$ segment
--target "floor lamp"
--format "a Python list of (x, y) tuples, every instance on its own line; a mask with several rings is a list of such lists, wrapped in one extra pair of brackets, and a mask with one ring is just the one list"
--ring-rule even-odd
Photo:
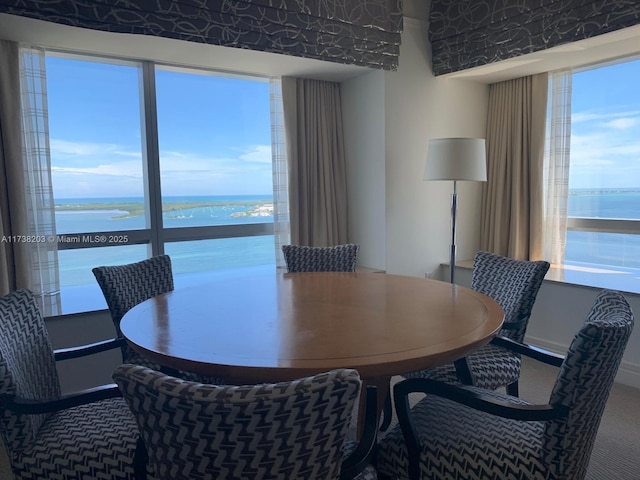
[(430, 140), (423, 180), (453, 180), (453, 191), (451, 199), (451, 234), (450, 257), (450, 282), (455, 284), (456, 240), (457, 190), (457, 181), (487, 181), (486, 163), (485, 140), (476, 138), (443, 138)]

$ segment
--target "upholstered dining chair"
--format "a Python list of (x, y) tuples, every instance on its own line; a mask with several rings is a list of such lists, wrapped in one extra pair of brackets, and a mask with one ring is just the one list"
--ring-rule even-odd
[[(122, 337), (120, 326), (121, 319), (131, 308), (148, 299), (158, 295), (172, 291), (174, 287), (171, 259), (168, 255), (159, 255), (138, 262), (122, 265), (94, 267), (92, 271), (104, 295), (118, 337)], [(147, 366), (154, 369), (160, 369), (159, 365), (146, 358), (134, 350), (125, 342), (121, 348), (123, 363), (132, 363)]]
[(81, 348), (72, 348), (53, 351), (46, 327), (32, 292), (25, 290), (18, 290), (0, 298), (0, 432), (15, 480), (37, 479), (58, 480), (95, 480), (100, 479), (129, 480), (134, 478), (133, 461), (138, 433), (136, 422), (123, 399), (117, 386), (113, 384), (62, 396), (55, 361), (79, 357), (118, 346), (118, 342), (102, 342)]
[[(171, 259), (168, 255), (159, 255), (138, 262), (122, 265), (94, 267), (92, 271), (104, 295), (118, 338), (122, 338), (120, 323), (124, 315), (132, 308), (142, 302), (155, 296), (172, 291), (174, 287)], [(121, 348), (123, 363), (129, 363), (143, 365), (155, 370), (166, 370), (158, 364), (138, 353), (124, 341)], [(226, 383), (223, 379), (203, 376), (189, 372), (170, 371), (185, 379), (217, 384)]]
[[(532, 405), (521, 399), (494, 391), (418, 378), (403, 380), (393, 388), (399, 423), (385, 434), (378, 446), (378, 473), (381, 478), (408, 479), (496, 479), (583, 480), (585, 476), (595, 438), (605, 405), (634, 323), (633, 312), (621, 293), (605, 290), (598, 295), (583, 325), (574, 338), (564, 358), (523, 344), (510, 343), (521, 353), (560, 368), (547, 405)], [(408, 398), (409, 392), (424, 392), (426, 396), (411, 408)]]
[(358, 244), (345, 244), (326, 247), (315, 247), (299, 245), (283, 245), (282, 249), (286, 265), (289, 273), (300, 272), (321, 272), (325, 271), (354, 272), (356, 268), (359, 248)]
[[(482, 251), (475, 254), (471, 288), (492, 298), (503, 308), (505, 315), (503, 326), (498, 334), (498, 338), (503, 337), (519, 342), (523, 342), (528, 324), (537, 295), (550, 264), (545, 261), (522, 261)], [(404, 375), (408, 378), (422, 377), (445, 382), (458, 382), (492, 390), (505, 386), (508, 393), (514, 396), (518, 396), (518, 383), (521, 367), (520, 355), (501, 346), (499, 338), (456, 363)]]
[[(345, 459), (345, 441), (350, 416), (362, 384), (356, 370), (335, 370), (310, 377), (283, 383), (236, 386), (218, 386), (190, 382), (139, 366), (123, 365), (115, 370), (113, 378), (120, 387), (138, 423), (141, 434), (140, 448), (145, 452), (157, 480), (194, 480), (216, 478), (233, 478), (237, 480), (280, 479), (376, 479), (375, 469), (360, 460), (371, 457), (377, 428), (374, 423), (363, 435), (352, 456)], [(366, 396), (375, 420), (375, 392)], [(146, 478), (145, 468), (139, 468), (138, 480)]]

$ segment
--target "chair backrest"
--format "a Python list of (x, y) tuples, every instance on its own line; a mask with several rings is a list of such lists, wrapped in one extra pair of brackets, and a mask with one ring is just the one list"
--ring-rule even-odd
[(298, 245), (283, 245), (282, 249), (287, 268), (289, 273), (300, 272), (320, 272), (327, 271), (354, 272), (356, 268), (359, 245), (355, 244), (345, 244), (326, 247), (314, 247)]
[(174, 289), (173, 277), (170, 257), (165, 254), (134, 263), (123, 265), (94, 267), (92, 271), (103, 293), (119, 336), (121, 336), (119, 325), (122, 318), (131, 308), (148, 299)]
[[(32, 291), (22, 289), (12, 292), (0, 299), (0, 394), (39, 400), (54, 399), (60, 397), (60, 386), (53, 351), (44, 322)], [(14, 452), (23, 450), (36, 437), (41, 426), (49, 415), (27, 415), (14, 413), (4, 408), (0, 402), (0, 432), (7, 448)]]
[[(535, 300), (543, 280), (550, 266), (547, 261), (532, 261), (516, 260), (491, 253), (480, 251), (475, 254), (471, 288), (492, 298), (503, 308), (505, 314), (504, 327), (499, 334), (521, 342), (525, 336), (528, 320), (531, 314)], [(508, 323), (522, 322), (513, 328), (509, 328)]]
[(569, 418), (547, 423), (545, 434), (545, 459), (557, 469), (557, 478), (584, 479), (602, 415), (628, 340), (634, 326), (634, 316), (626, 299), (618, 292), (603, 290), (597, 297), (583, 326), (575, 336), (566, 355), (550, 397), (550, 404), (555, 406), (563, 405), (569, 408)]
[(137, 420), (142, 438), (147, 448), (151, 465), (158, 480), (197, 480), (207, 478), (232, 478), (236, 480), (279, 479), (333, 479), (339, 476), (346, 433), (361, 383), (356, 370), (337, 370), (289, 382), (241, 386), (216, 386), (185, 381), (139, 366), (123, 365), (117, 368), (113, 376)]

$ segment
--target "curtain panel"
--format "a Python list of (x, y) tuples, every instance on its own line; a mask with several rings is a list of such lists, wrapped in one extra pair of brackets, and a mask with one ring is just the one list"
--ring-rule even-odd
[(553, 264), (564, 265), (567, 225), (570, 158), (571, 130), (571, 112), (572, 70), (564, 70), (551, 73), (549, 78), (550, 90), (547, 118), (547, 128), (544, 165), (545, 187), (544, 254), (543, 258)]
[(495, 83), (490, 86), (487, 126), (487, 182), (483, 187), (481, 234), (481, 249), (512, 258), (526, 260), (542, 259), (543, 252), (542, 230), (543, 226), (543, 171), (547, 94), (547, 73)]
[(27, 209), (24, 194), (24, 185), (22, 161), (22, 126), (20, 100), (19, 50), (18, 43), (0, 40), (0, 295), (4, 295), (16, 289), (30, 287), (30, 267), (28, 243), (20, 240), (28, 235), (27, 216)]
[(290, 243), (289, 199), (287, 153), (282, 94), (282, 83), (280, 78), (270, 78), (271, 131), (272, 153), (274, 224), (274, 235), (276, 267), (285, 269), (286, 265), (282, 250), (282, 246)]
[(0, 245), (0, 295), (19, 288), (28, 288), (36, 295), (42, 313), (46, 316), (59, 315), (61, 311), (57, 256), (57, 245), (55, 239), (55, 215), (50, 172), (49, 142), (47, 120), (46, 84), (44, 74), (44, 51), (36, 49), (22, 48), (12, 42), (0, 41)]
[(288, 77), (282, 77), (282, 86), (285, 126), (289, 167), (289, 196), (291, 243), (313, 246), (328, 246), (347, 243), (347, 187), (340, 89), (339, 83)]
[(55, 218), (55, 206), (51, 173), (51, 163), (45, 57), (45, 51), (41, 48), (23, 46), (20, 50), (20, 87), (23, 133), (23, 147), (22, 162), (24, 173), (24, 196), (27, 208), (28, 235), (38, 241), (30, 243), (30, 269), (31, 275), (30, 288), (39, 300), (42, 313), (46, 316), (61, 315), (61, 300)]
[(19, 2), (0, 0), (0, 12), (74, 26), (110, 32), (148, 35), (223, 46), (235, 47), (389, 70), (397, 69), (403, 20), (401, 0), (337, 0), (329, 2), (313, 0), (152, 0), (129, 2), (114, 0), (24, 0)]

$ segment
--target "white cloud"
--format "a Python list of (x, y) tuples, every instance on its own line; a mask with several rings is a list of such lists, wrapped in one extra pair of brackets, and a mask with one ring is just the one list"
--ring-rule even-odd
[(571, 188), (637, 187), (640, 183), (640, 140), (631, 126), (624, 128), (629, 122), (624, 121), (627, 117), (620, 117), (621, 122), (615, 123), (607, 129), (586, 124), (582, 125), (572, 131), (571, 146)]
[[(205, 156), (200, 154), (181, 151), (162, 151), (160, 161), (162, 175), (163, 195), (193, 195), (247, 193), (260, 193), (269, 192), (271, 188), (271, 147), (267, 145), (258, 145), (239, 150), (237, 155)], [(58, 197), (99, 196), (130, 196), (139, 195), (142, 188), (142, 158), (140, 153), (119, 145), (109, 144), (70, 142), (59, 140), (51, 140), (54, 184)]]
[(640, 116), (640, 110), (631, 110), (629, 111), (625, 111), (605, 113), (595, 112), (572, 112), (571, 119), (572, 124), (594, 121), (604, 122), (609, 120), (613, 120), (621, 118), (631, 118)]
[(605, 126), (615, 129), (622, 130), (628, 129), (634, 126), (638, 123), (637, 118), (631, 117), (626, 117), (622, 118), (618, 118), (607, 122), (605, 122)]
[(240, 155), (240, 159), (250, 162), (254, 162), (263, 163), (271, 165), (272, 161), (272, 149), (270, 145), (259, 145), (252, 148), (252, 150)]
[(120, 177), (122, 176), (138, 178), (142, 178), (142, 166), (139, 161), (133, 162), (121, 162), (117, 164), (101, 164), (94, 167), (70, 167), (52, 166), (52, 171), (61, 174), (67, 174), (92, 175), (113, 176)]
[(107, 155), (112, 156), (132, 157), (141, 158), (141, 154), (140, 150), (132, 150), (117, 144), (82, 142), (74, 142), (52, 138), (50, 141), (50, 148), (52, 156), (57, 156), (65, 158), (80, 157), (103, 157)]

